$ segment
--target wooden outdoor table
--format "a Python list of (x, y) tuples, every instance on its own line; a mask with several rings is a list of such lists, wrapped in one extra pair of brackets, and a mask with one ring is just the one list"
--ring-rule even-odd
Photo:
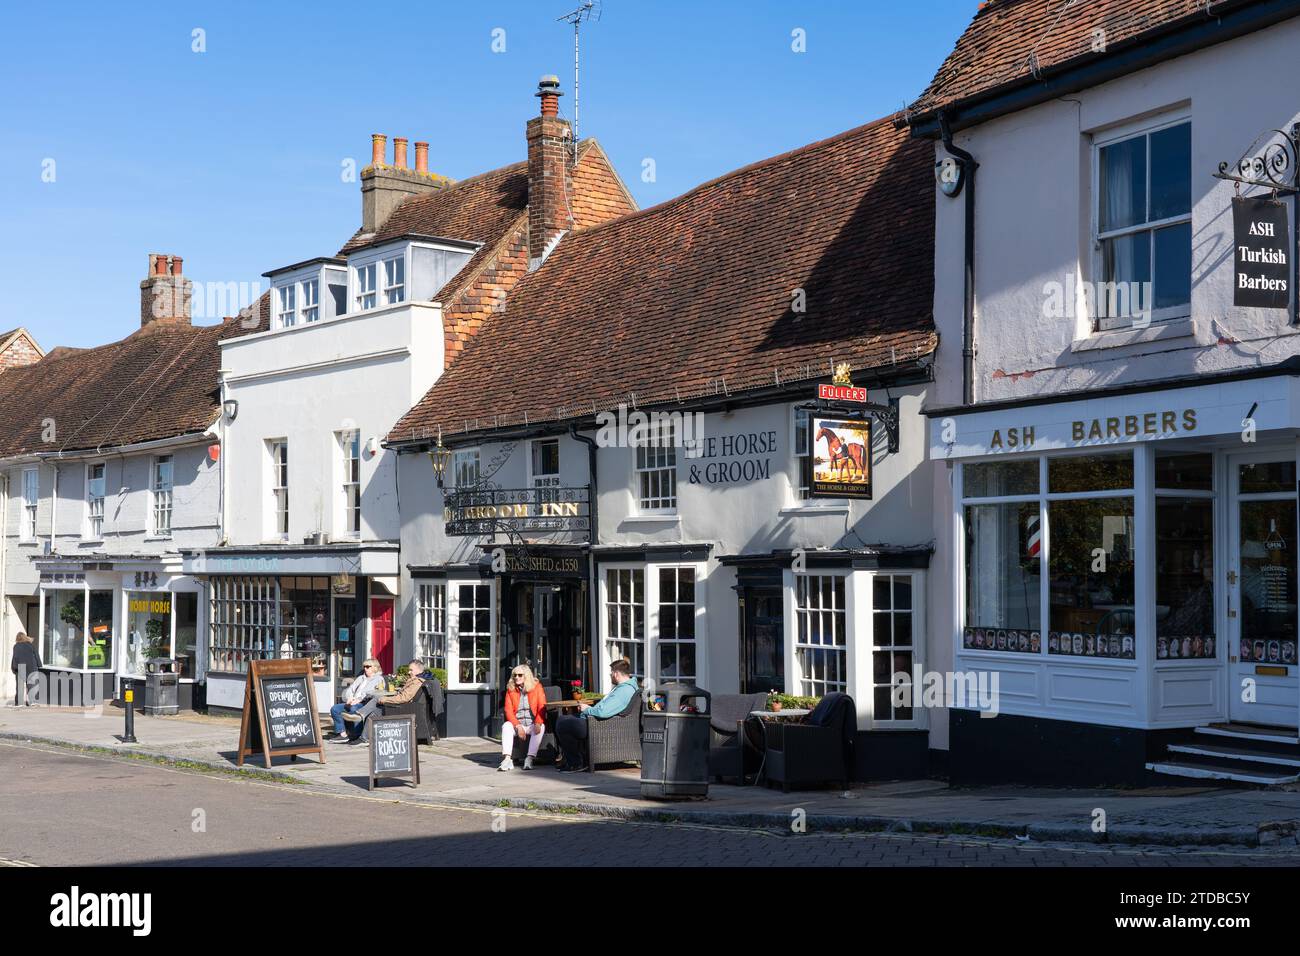
[(778, 720), (790, 717), (804, 717), (812, 712), (808, 709), (786, 708), (780, 711), (773, 711), (761, 710), (751, 711), (749, 715), (764, 719)]
[(549, 709), (554, 708), (560, 710), (569, 710), (578, 709), (582, 702), (574, 700), (563, 700), (559, 701), (548, 701), (545, 706)]

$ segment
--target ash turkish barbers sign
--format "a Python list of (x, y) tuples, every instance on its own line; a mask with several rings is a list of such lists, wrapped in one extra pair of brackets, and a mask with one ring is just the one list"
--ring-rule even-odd
[(1233, 202), (1234, 246), (1234, 306), (1243, 307), (1285, 309), (1289, 303), (1292, 266), (1291, 238), (1286, 204), (1280, 201), (1261, 197), (1252, 198), (1234, 197)]

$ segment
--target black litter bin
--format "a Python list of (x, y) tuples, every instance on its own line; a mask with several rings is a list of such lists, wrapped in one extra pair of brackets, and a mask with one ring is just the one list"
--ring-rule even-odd
[(178, 689), (178, 675), (175, 670), (175, 661), (167, 658), (154, 658), (146, 661), (146, 679), (144, 709), (145, 715), (175, 715), (179, 712)]
[(646, 698), (642, 719), (641, 796), (649, 799), (707, 798), (709, 782), (708, 761), (710, 738), (710, 693), (690, 683), (666, 683)]

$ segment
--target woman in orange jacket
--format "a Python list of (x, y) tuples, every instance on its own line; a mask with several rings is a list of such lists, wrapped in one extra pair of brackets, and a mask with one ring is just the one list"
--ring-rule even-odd
[(514, 769), (513, 750), (516, 739), (528, 738), (528, 752), (522, 769), (531, 770), (545, 731), (545, 694), (530, 668), (525, 665), (518, 665), (512, 672), (510, 682), (505, 694), (505, 721), (502, 727), (502, 745), (503, 759), (498, 769), (505, 772)]

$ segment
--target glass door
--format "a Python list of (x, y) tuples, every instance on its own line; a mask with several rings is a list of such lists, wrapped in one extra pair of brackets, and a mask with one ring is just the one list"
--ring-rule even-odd
[(1295, 458), (1244, 456), (1229, 459), (1231, 488), (1230, 521), (1232, 525), (1228, 574), (1229, 676), (1228, 699), (1231, 720), (1273, 726), (1296, 727), (1300, 697), (1300, 679), (1297, 675), (1297, 493)]

